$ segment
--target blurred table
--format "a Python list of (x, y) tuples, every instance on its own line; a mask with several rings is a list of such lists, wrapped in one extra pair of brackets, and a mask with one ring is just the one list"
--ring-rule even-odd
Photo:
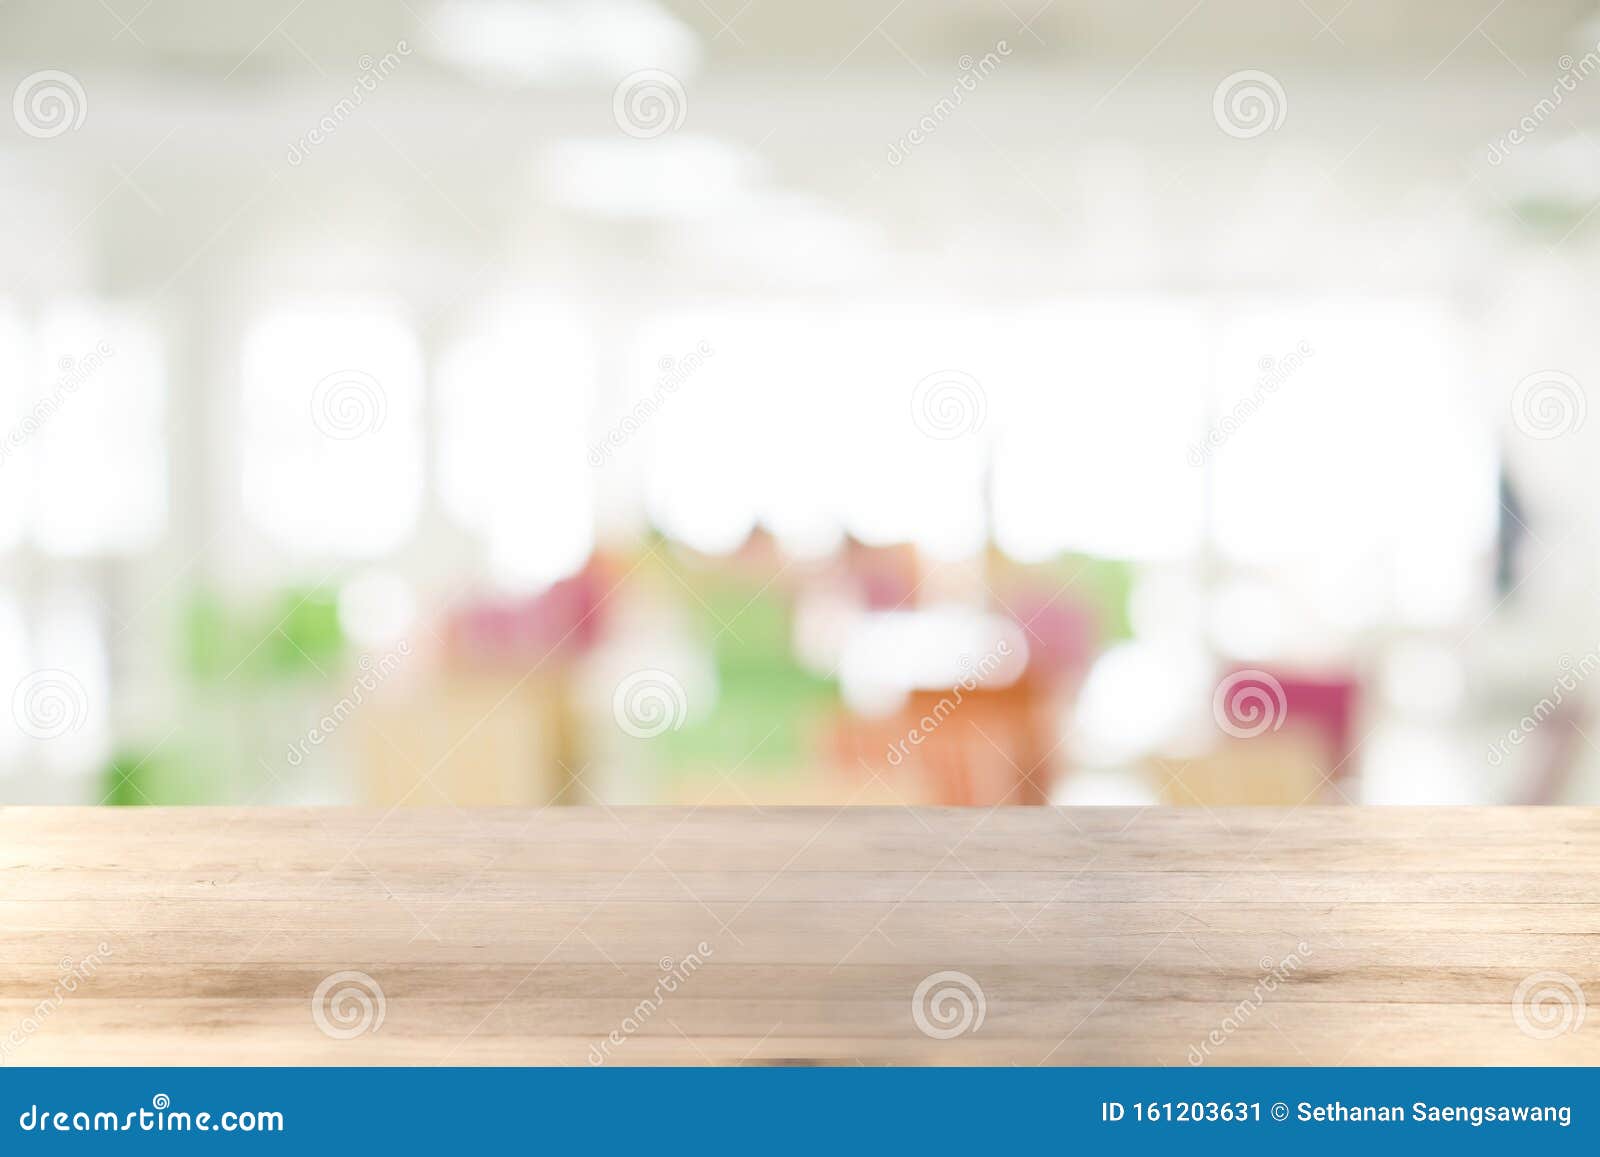
[(0, 1049), (7, 1063), (850, 1063), (1447, 1064), (1600, 1063), (1600, 1016), (1581, 1017), (1583, 999), (1600, 997), (1600, 809), (809, 809), (281, 810), (0, 808)]

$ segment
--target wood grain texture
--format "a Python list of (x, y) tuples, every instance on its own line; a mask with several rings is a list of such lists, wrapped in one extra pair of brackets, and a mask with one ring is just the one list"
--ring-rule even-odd
[[(7, 1063), (440, 1064), (737, 1063), (1298, 1064), (1600, 1064), (1600, 1012), (1579, 1022), (1580, 1001), (1600, 994), (1600, 809), (802, 809), (570, 808), (536, 810), (0, 809), (0, 1053)], [(961, 972), (983, 996), (983, 1021), (946, 1040), (919, 1029), (912, 998), (927, 976)], [(344, 1039), (337, 1009), (313, 999), (326, 977), (362, 972), (382, 994), (382, 1024)], [(1515, 998), (1527, 978), (1547, 1003)]]

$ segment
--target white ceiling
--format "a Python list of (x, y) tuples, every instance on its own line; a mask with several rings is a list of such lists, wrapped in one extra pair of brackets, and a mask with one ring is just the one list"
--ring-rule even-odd
[[(14, 0), (0, 7), (0, 90), (39, 68), (70, 70), (82, 83), (91, 109), (81, 129), (47, 141), (0, 133), (0, 258), (23, 270), (13, 293), (80, 285), (117, 291), (206, 284), (207, 270), (234, 292), (253, 284), (383, 282), (420, 296), (453, 295), (475, 278), (555, 280), (601, 296), (914, 286), (977, 294), (1120, 288), (1414, 285), (1468, 289), (1513, 246), (1586, 246), (1597, 220), (1600, 78), (1588, 80), (1506, 165), (1489, 165), (1484, 150), (1550, 92), (1561, 58), (1596, 40), (1590, 0), (1520, 4), (1314, 0), (1150, 0), (1136, 5), (1080, 0), (672, 1), (700, 61), (681, 70), (688, 108), (682, 129), (657, 140), (635, 141), (618, 132), (611, 101), (619, 65), (570, 83), (516, 83), (444, 51), (451, 11), (427, 0), (347, 0), (335, 6), (279, 0)], [(1220, 78), (1244, 68), (1269, 70), (1288, 95), (1283, 127), (1248, 141), (1218, 131), (1212, 99)], [(888, 149), (951, 91), (961, 60), (1007, 41), (1007, 59), (903, 164), (887, 163)], [(350, 91), (361, 61), (404, 43), (410, 51), (392, 77), (299, 164), (290, 149)], [(583, 31), (641, 68), (658, 63), (620, 0), (562, 9), (551, 0), (482, 0), (509, 12), (620, 12)], [(570, 188), (572, 142), (597, 143), (594, 195)], [(629, 195), (682, 210), (650, 216), (599, 208)]]
[[(1318, 65), (1329, 68), (1429, 69), (1448, 56), (1462, 70), (1506, 61), (1544, 65), (1571, 49), (1596, 10), (1592, 0), (1541, 0), (1537, 3), (1443, 0), (1142, 0), (1137, 4), (1079, 0), (663, 0), (663, 5), (702, 37), (712, 72), (785, 66), (826, 71), (847, 60), (846, 69), (868, 70), (948, 60), (1001, 37), (1028, 43), (1053, 65), (1130, 66), (1150, 54), (1156, 68)], [(275, 0), (12, 0), (0, 9), (0, 47), (13, 60), (49, 58), (53, 67), (123, 66), (226, 75), (248, 56), (245, 73), (298, 73), (310, 58), (325, 66), (402, 38), (424, 41), (440, 6), (431, 0), (342, 0), (337, 5)]]

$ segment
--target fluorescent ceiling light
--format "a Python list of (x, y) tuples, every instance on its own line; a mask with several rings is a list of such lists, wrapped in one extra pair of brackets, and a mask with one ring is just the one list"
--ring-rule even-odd
[(427, 22), (430, 34), (425, 40), (441, 58), (469, 72), (502, 81), (552, 85), (590, 80), (615, 82), (631, 71), (646, 68), (661, 69), (682, 77), (696, 70), (701, 55), (697, 34), (661, 6), (648, 0), (445, 0), (433, 7)]
[(773, 277), (800, 283), (826, 283), (859, 279), (876, 271), (882, 263), (883, 236), (876, 226), (841, 213), (822, 200), (804, 193), (772, 192), (742, 200), (712, 221), (697, 222), (678, 238), (683, 252), (747, 267)]
[(564, 141), (552, 145), (545, 154), (540, 176), (552, 201), (563, 207), (601, 216), (631, 218), (695, 219), (719, 213), (746, 199), (757, 168), (751, 156), (736, 147), (710, 137), (678, 134), (649, 141), (640, 141), (618, 135), (615, 139), (598, 138)]

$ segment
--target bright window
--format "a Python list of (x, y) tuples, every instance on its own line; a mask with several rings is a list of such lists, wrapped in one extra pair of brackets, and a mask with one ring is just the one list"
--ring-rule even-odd
[(398, 547), (414, 528), (423, 489), (422, 360), (416, 337), (403, 319), (381, 308), (353, 305), (318, 308), (308, 305), (278, 310), (259, 320), (249, 331), (244, 344), (241, 453), (243, 505), (249, 519), (281, 544), (303, 554), (361, 557), (379, 556)]
[(1203, 420), (1209, 377), (1209, 340), (1198, 311), (1184, 304), (1143, 298), (1092, 305), (1063, 304), (1033, 313), (1015, 339), (1019, 392), (995, 462), (994, 491), (997, 540), (1006, 552), (1025, 561), (1045, 559), (1066, 550), (1142, 561), (1193, 556), (1201, 544), (1204, 522), (1204, 487), (1201, 473), (1189, 464), (1187, 452)]
[(1232, 419), (1233, 431), (1214, 448), (1216, 537), (1223, 558), (1235, 565), (1273, 574), (1326, 622), (1348, 630), (1392, 617), (1421, 624), (1449, 620), (1463, 613), (1474, 565), (1493, 539), (1496, 505), (1493, 445), (1469, 394), (1470, 376), (1461, 352), (1465, 347), (1446, 312), (1423, 302), (1331, 302), (1240, 310), (1223, 332), (1218, 364), (1219, 401), (1213, 425)]
[(594, 515), (590, 471), (586, 458), (585, 432), (594, 374), (593, 355), (585, 326), (577, 316), (560, 308), (518, 304), (504, 306), (447, 349), (438, 366), (441, 496), (446, 509), (463, 525), (479, 533), (487, 544), (491, 573), (499, 585), (511, 589), (537, 589), (578, 570), (594, 545)]
[(51, 308), (41, 317), (33, 347), (23, 418), (24, 443), (14, 455), (31, 484), (26, 486), (30, 536), (45, 553), (71, 557), (132, 552), (152, 545), (164, 530), (167, 510), (166, 411), (165, 369), (159, 339), (148, 323), (120, 311), (87, 303)]
[(0, 308), (0, 549), (16, 546), (20, 540), (24, 526), (27, 503), (27, 476), (26, 448), (31, 424), (27, 420), (26, 360), (23, 329), (15, 314), (7, 309)]

